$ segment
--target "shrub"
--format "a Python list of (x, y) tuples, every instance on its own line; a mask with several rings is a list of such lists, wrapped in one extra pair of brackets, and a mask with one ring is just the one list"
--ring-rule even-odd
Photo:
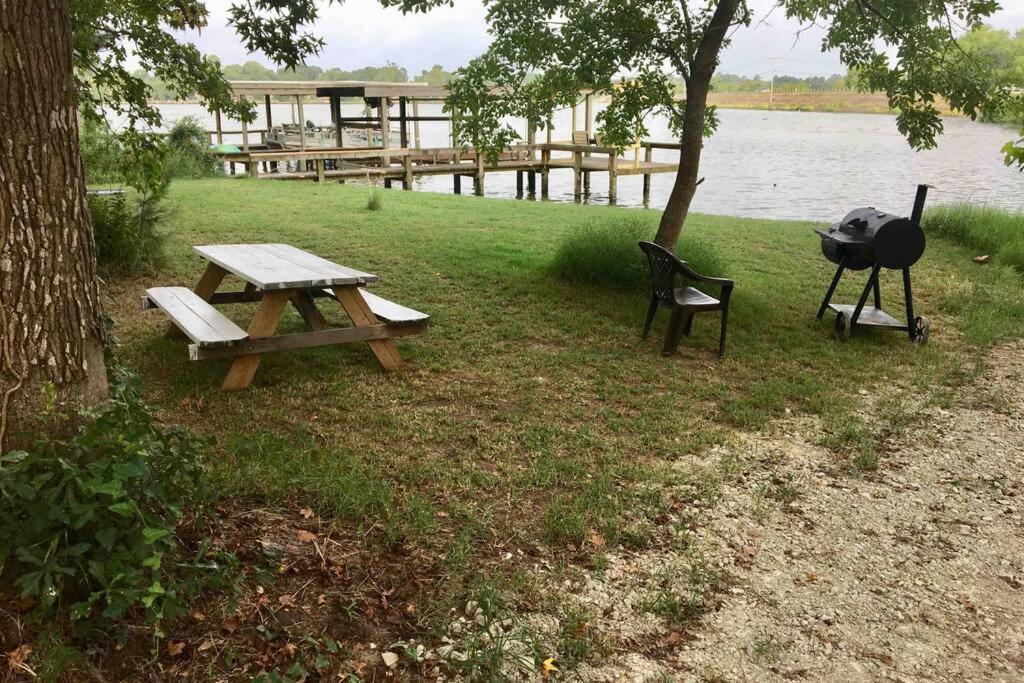
[(164, 172), (168, 178), (198, 178), (215, 176), (223, 174), (223, 163), (210, 152), (207, 132), (194, 117), (184, 117), (175, 123), (165, 138), (166, 150), (164, 162)]
[[(555, 256), (551, 269), (555, 276), (571, 282), (584, 283), (626, 290), (643, 290), (650, 286), (650, 273), (646, 258), (638, 246), (638, 242), (653, 239), (655, 228), (638, 218), (617, 218), (588, 223), (571, 229), (564, 238)], [(679, 241), (675, 252), (697, 272), (712, 276), (722, 276), (726, 270), (724, 262), (706, 241), (684, 234)]]
[(41, 441), (30, 451), (13, 451), (0, 458), (0, 569), (5, 579), (12, 578), (22, 597), (34, 600), (41, 617), (67, 610), (80, 633), (102, 626), (133, 612), (153, 622), (181, 614), (185, 597), (197, 587), (198, 557), (187, 557), (177, 532), (185, 509), (203, 509), (198, 480), (204, 445), (180, 429), (161, 426), (140, 400), (131, 374), (114, 366), (110, 399), (93, 413), (71, 441)]
[(163, 236), (158, 233), (156, 228), (162, 214), (157, 197), (150, 195), (140, 195), (138, 199), (130, 198), (128, 193), (102, 196), (89, 196), (89, 202), (96, 252), (97, 262), (106, 271), (123, 274), (141, 272), (161, 265), (163, 258)]
[(927, 234), (935, 235), (975, 251), (979, 255), (985, 254), (993, 256), (1024, 274), (1024, 213), (1005, 210), (994, 207), (962, 203), (938, 206), (927, 211), (923, 217), (922, 224)]

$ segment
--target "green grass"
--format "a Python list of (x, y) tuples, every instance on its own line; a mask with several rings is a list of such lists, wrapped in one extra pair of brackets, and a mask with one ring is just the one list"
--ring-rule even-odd
[[(902, 334), (867, 331), (841, 345), (832, 339), (830, 320), (816, 321), (814, 313), (832, 273), (810, 224), (692, 215), (685, 233), (710, 245), (736, 283), (726, 358), (714, 360), (719, 319), (702, 314), (675, 358), (659, 355), (668, 315), (662, 312), (648, 341), (638, 339), (646, 305), (644, 293), (564, 281), (551, 273), (559, 249), (582, 226), (634, 219), (653, 236), (658, 212), (391, 191), (380, 210), (370, 211), (365, 187), (225, 179), (175, 182), (169, 200), (167, 267), (143, 279), (118, 279), (107, 285), (125, 360), (143, 376), (149, 401), (162, 407), (167, 417), (217, 439), (210, 480), (222, 495), (255, 504), (298, 502), (360, 533), (369, 543), (427, 546), (452, 574), (473, 575), (499, 538), (577, 553), (594, 531), (610, 544), (645, 544), (665, 508), (663, 484), (688, 484), (671, 464), (718, 442), (732, 429), (756, 429), (788, 409), (837, 417), (851, 410), (860, 387), (901, 381), (921, 389), (968, 380), (980, 347), (1024, 333), (1024, 299), (1019, 278), (1006, 267), (977, 268), (963, 248), (935, 240), (914, 273), (917, 312), (932, 318), (932, 342), (917, 349)], [(381, 275), (375, 292), (432, 315), (430, 332), (398, 342), (409, 369), (384, 375), (364, 344), (266, 356), (251, 389), (231, 395), (218, 392), (226, 362), (188, 363), (183, 343), (162, 338), (163, 316), (138, 310), (138, 295), (147, 285), (194, 285), (204, 264), (189, 248), (196, 243), (286, 242), (340, 263)], [(885, 272), (882, 295), (896, 316), (901, 313), (898, 277)], [(836, 300), (852, 301), (862, 285), (860, 273), (843, 282)], [(705, 473), (695, 472), (687, 490), (715, 495)], [(251, 319), (253, 305), (224, 308), (243, 327)], [(289, 310), (281, 329), (301, 330), (300, 318)], [(341, 323), (341, 309), (323, 304), (328, 319)]]
[(1024, 276), (1024, 213), (1010, 211), (989, 206), (965, 204), (950, 204), (936, 207), (927, 211), (922, 222), (927, 234), (938, 236), (976, 252), (977, 256), (989, 255), (995, 263), (1010, 266)]

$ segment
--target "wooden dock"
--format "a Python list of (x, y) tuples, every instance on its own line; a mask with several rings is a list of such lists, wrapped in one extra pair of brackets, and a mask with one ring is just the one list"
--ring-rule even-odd
[[(266, 110), (267, 129), (259, 129), (259, 143), (251, 139), (248, 127), (243, 123), (240, 152), (218, 152), (218, 156), (234, 170), (241, 163), (250, 177), (287, 180), (382, 180), (387, 188), (397, 181), (410, 191), (416, 176), (452, 176), (454, 193), (460, 194), (463, 178), (472, 180), (474, 193), (483, 195), (487, 174), (505, 172), (517, 174), (517, 195), (536, 195), (540, 175), (540, 196), (547, 198), (550, 172), (571, 171), (574, 175), (574, 196), (578, 202), (589, 188), (592, 173), (609, 174), (609, 203), (616, 203), (618, 176), (643, 175), (643, 201), (649, 201), (651, 174), (677, 172), (678, 164), (652, 161), (653, 149), (680, 150), (679, 144), (636, 140), (626, 151), (600, 144), (600, 137), (593, 134), (592, 93), (581, 93), (585, 126), (577, 131), (577, 106), (572, 106), (572, 141), (554, 141), (551, 126), (546, 127), (546, 142), (537, 142), (538, 126), (528, 124), (524, 144), (513, 145), (502, 153), (497, 163), (489, 163), (471, 148), (456, 147), (454, 131), (449, 130), (452, 147), (424, 148), (420, 146), (420, 124), (452, 121), (449, 116), (419, 116), (419, 102), (444, 100), (447, 91), (443, 87), (412, 83), (393, 84), (362, 82), (232, 82), (235, 94), (244, 98), (262, 96)], [(311, 96), (329, 98), (331, 126), (306, 126), (303, 115), (303, 100)], [(270, 106), (272, 97), (294, 97), (299, 123), (274, 127)], [(341, 98), (361, 98), (367, 110), (365, 116), (341, 116)], [(224, 142), (220, 112), (216, 114), (217, 129), (210, 131), (211, 141)], [(361, 146), (353, 146), (350, 129), (366, 132)], [(399, 145), (392, 148), (392, 124), (397, 124)], [(397, 115), (390, 110), (397, 103)]]

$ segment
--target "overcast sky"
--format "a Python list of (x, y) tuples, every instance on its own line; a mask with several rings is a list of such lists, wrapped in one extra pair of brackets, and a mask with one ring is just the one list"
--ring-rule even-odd
[[(489, 41), (480, 0), (457, 0), (454, 7), (435, 10), (425, 15), (402, 15), (398, 10), (381, 8), (377, 0), (349, 0), (325, 8), (312, 31), (325, 39), (326, 45), (321, 55), (311, 58), (308, 62), (325, 68), (336, 67), (349, 70), (365, 66), (379, 66), (390, 60), (406, 68), (412, 76), (438, 63), (450, 71), (484, 51)], [(813, 29), (796, 38), (798, 27), (777, 11), (761, 23), (777, 0), (749, 0), (755, 14), (753, 26), (735, 31), (732, 45), (723, 56), (720, 71), (748, 75), (771, 73), (773, 60), (779, 73), (798, 76), (844, 73), (837, 56), (820, 52), (821, 32)], [(248, 55), (227, 23), (226, 10), (233, 0), (207, 0), (211, 15), (208, 28), (201, 33), (188, 36), (203, 52), (218, 55), (225, 64), (253, 59), (272, 66), (263, 55)], [(1020, 0), (1003, 0), (1002, 5), (1014, 9), (1003, 9), (992, 20), (997, 27), (1015, 30), (1024, 28), (1024, 2)]]

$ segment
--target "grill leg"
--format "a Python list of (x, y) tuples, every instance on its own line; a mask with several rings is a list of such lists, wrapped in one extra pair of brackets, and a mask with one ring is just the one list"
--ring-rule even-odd
[(842, 259), (831, 284), (827, 291), (826, 295), (818, 311), (817, 316), (818, 319), (822, 318), (840, 281), (845, 269), (845, 258)]
[(916, 329), (914, 313), (910, 272), (910, 268), (903, 268), (903, 279), (905, 298), (905, 304), (908, 323), (908, 333), (911, 341), (915, 340)]
[(880, 310), (882, 306), (881, 303), (880, 289), (879, 282), (878, 278), (876, 278), (874, 284), (874, 302), (875, 308)]
[(873, 288), (877, 286), (881, 266), (876, 264), (872, 268), (869, 278), (851, 318), (850, 322), (851, 328), (855, 325), (866, 303), (867, 299)]

